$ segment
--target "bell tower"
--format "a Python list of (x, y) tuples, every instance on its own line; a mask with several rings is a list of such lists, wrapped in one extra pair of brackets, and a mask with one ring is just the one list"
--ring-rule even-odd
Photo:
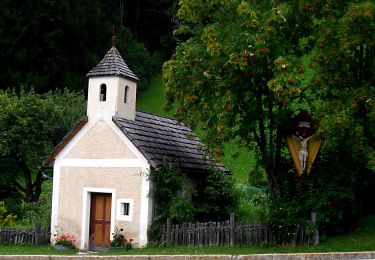
[(112, 121), (112, 116), (118, 116), (130, 120), (135, 120), (136, 102), (136, 97), (137, 83), (139, 79), (135, 74), (127, 65), (121, 56), (114, 44), (114, 42), (112, 47), (106, 54), (102, 60), (86, 75), (89, 80), (88, 87), (87, 115), (90, 120), (96, 120), (103, 119), (107, 121)]

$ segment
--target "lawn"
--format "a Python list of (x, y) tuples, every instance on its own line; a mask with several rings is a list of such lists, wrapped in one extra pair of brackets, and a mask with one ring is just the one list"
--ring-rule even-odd
[(150, 81), (149, 86), (144, 90), (138, 93), (137, 94), (137, 110), (154, 113), (155, 114), (172, 118), (173, 118), (174, 111), (166, 111), (163, 109), (164, 101), (164, 85), (161, 78), (161, 74), (156, 74)]
[(268, 246), (240, 247), (181, 247), (159, 248), (152, 247), (141, 249), (136, 249), (126, 252), (126, 254), (142, 254), (147, 255), (160, 254), (164, 255), (177, 254), (228, 254), (232, 255), (255, 254), (280, 253), (303, 253), (326, 252), (347, 252), (370, 251), (375, 251), (375, 215), (365, 217), (362, 221), (363, 223), (360, 230), (341, 236), (330, 237), (316, 246)]
[(0, 255), (58, 255), (75, 254), (75, 252), (73, 251), (69, 251), (57, 250), (53, 248), (50, 246), (17, 246), (1, 245), (0, 248)]
[[(243, 247), (148, 247), (141, 249), (135, 249), (128, 251), (113, 251), (98, 253), (101, 255), (120, 255), (124, 254), (135, 255), (172, 255), (187, 254), (191, 255), (204, 254), (226, 254), (233, 255), (256, 254), (279, 253), (303, 253), (326, 252), (343, 252), (366, 251), (375, 251), (375, 215), (371, 215), (363, 219), (362, 228), (359, 230), (346, 235), (331, 237), (317, 246), (298, 246), (294, 247), (288, 246), (265, 246)], [(55, 250), (51, 247), (47, 246), (40, 247), (28, 246), (0, 246), (0, 255), (5, 255), (24, 254), (35, 255), (70, 254), (75, 253), (71, 251), (63, 251)]]
[(252, 254), (281, 253), (303, 253), (326, 252), (344, 252), (367, 251), (375, 251), (375, 215), (371, 215), (362, 219), (362, 224), (361, 229), (345, 235), (330, 237), (316, 246), (298, 246), (294, 247), (290, 246), (275, 246), (241, 247), (182, 247), (160, 248), (155, 248), (153, 247), (141, 249), (135, 249), (127, 252), (127, 254), (204, 254), (229, 254), (233, 255)]

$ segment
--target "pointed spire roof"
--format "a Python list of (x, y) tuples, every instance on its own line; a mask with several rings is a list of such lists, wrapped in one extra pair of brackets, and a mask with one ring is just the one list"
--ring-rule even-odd
[(138, 81), (139, 79), (133, 71), (131, 71), (121, 56), (119, 52), (114, 45), (106, 54), (99, 64), (98, 64), (86, 75), (89, 79), (90, 77), (113, 76), (117, 76), (125, 78), (132, 80)]

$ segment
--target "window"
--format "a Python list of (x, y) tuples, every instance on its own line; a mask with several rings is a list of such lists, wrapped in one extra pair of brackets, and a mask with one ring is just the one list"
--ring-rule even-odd
[(106, 92), (107, 88), (106, 84), (101, 84), (100, 89), (100, 96), (99, 100), (102, 101), (106, 101)]
[(117, 202), (117, 210), (116, 208), (117, 214), (117, 220), (124, 221), (132, 221), (133, 203), (133, 199), (118, 199)]
[(128, 101), (129, 90), (129, 86), (125, 86), (124, 97), (124, 103), (127, 103)]
[(122, 210), (121, 208), (122, 212), (122, 215), (125, 216), (129, 216), (130, 210), (130, 203), (123, 203), (121, 204), (122, 206)]

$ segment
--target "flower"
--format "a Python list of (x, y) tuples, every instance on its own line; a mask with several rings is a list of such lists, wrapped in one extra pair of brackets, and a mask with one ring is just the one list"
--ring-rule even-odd
[(116, 226), (113, 234), (112, 232), (113, 238), (113, 240), (111, 240), (110, 247), (115, 248), (124, 248), (125, 250), (129, 250), (133, 248), (132, 242), (135, 240), (131, 238), (127, 240), (124, 234), (124, 230), (123, 228), (119, 229)]
[(57, 233), (53, 235), (55, 239), (55, 245), (60, 245), (65, 246), (72, 249), (76, 249), (75, 244), (77, 241), (76, 237), (74, 235), (70, 234), (60, 234), (58, 233), (62, 231), (57, 231)]

